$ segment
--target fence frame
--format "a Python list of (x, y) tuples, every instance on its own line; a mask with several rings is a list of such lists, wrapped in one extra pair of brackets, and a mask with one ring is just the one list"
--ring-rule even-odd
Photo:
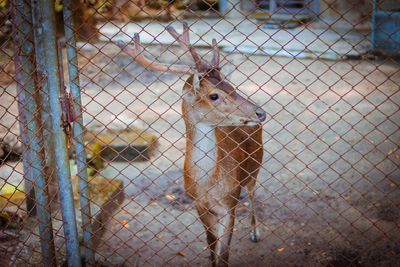
[[(54, 162), (53, 168), (56, 172), (60, 200), (67, 259), (68, 266), (95, 266), (95, 247), (93, 243), (97, 233), (93, 233), (93, 223), (96, 219), (92, 217), (87, 172), (88, 166), (85, 148), (84, 136), (85, 132), (79, 75), (77, 42), (75, 37), (72, 0), (63, 0), (63, 13), (65, 37), (64, 43), (66, 54), (69, 78), (69, 90), (72, 97), (73, 111), (76, 116), (73, 121), (68, 123), (73, 123), (71, 135), (75, 152), (74, 157), (77, 167), (80, 209), (82, 221), (83, 241), (79, 240), (71, 179), (70, 163), (69, 140), (64, 128), (63, 109), (62, 101), (68, 101), (67, 96), (63, 94), (63, 50), (55, 34), (55, 10), (48, 7), (54, 5), (52, 0), (13, 0), (14, 46), (15, 78), (17, 84), (18, 104), (20, 131), (20, 137), (22, 148), (25, 187), (26, 191), (27, 207), (29, 214), (37, 216), (39, 223), (39, 234), (44, 266), (56, 266), (57, 262), (48, 188), (49, 178), (46, 172), (46, 167)], [(376, 28), (375, 17), (377, 2), (373, 0), (372, 39), (371, 51), (375, 50), (375, 34)], [(44, 132), (48, 132), (49, 138), (47, 141)]]

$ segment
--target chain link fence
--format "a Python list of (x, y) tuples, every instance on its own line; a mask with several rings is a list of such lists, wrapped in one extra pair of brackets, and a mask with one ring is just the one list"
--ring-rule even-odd
[[(184, 85), (190, 75), (153, 70), (150, 65), (144, 67), (117, 46), (119, 40), (134, 49), (135, 33), (139, 33), (143, 54), (154, 63), (194, 65), (193, 59), (166, 30), (170, 25), (182, 34), (182, 20), (187, 21), (191, 44), (203, 60), (209, 62), (213, 59), (212, 38), (220, 52), (220, 70), (238, 94), (262, 108), (268, 117), (262, 124), (262, 143), (264, 154), (256, 185), (254, 206), (259, 234), (259, 242), (250, 241), (252, 201), (244, 189), (237, 200), (229, 258), (230, 266), (398, 266), (400, 262), (400, 149), (400, 70), (398, 60), (400, 45), (400, 6), (398, 1), (284, 0), (169, 1), (99, 0), (46, 1), (0, 0), (0, 266), (81, 266), (207, 266), (210, 262), (210, 246), (194, 201), (185, 190), (183, 170), (188, 137), (181, 109)], [(203, 151), (201, 160), (209, 157), (208, 151)]]

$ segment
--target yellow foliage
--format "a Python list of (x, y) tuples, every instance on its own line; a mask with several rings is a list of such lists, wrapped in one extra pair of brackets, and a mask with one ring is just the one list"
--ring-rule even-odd
[(7, 4), (7, 0), (0, 0), (0, 8), (4, 8)]
[(55, 11), (57, 12), (61, 12), (63, 8), (62, 1), (63, 0), (55, 0)]
[[(101, 177), (93, 177), (89, 176), (88, 186), (89, 198), (95, 203), (102, 203), (109, 199), (114, 192), (121, 186), (122, 182), (121, 180)], [(74, 200), (79, 200), (79, 182), (77, 176), (73, 176), (71, 180), (72, 182), (73, 192), (74, 196)]]
[(22, 186), (23, 185), (16, 185), (18, 186), (11, 184), (6, 184), (2, 186), (0, 190), (0, 194), (3, 196), (10, 196), (15, 193), (22, 192), (23, 194), (24, 190)]
[(0, 192), (0, 209), (5, 209), (3, 208), (11, 204), (12, 205), (17, 205), (17, 206), (21, 205), (26, 198), (25, 194), (25, 190), (23, 189), (22, 185), (18, 185), (6, 184), (1, 187)]

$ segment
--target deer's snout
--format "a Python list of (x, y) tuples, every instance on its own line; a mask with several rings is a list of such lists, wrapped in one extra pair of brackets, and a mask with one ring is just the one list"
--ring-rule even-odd
[(258, 107), (255, 112), (256, 112), (256, 114), (260, 122), (263, 122), (266, 118), (266, 112), (262, 109)]
[(238, 99), (239, 97), (241, 101), (239, 105), (239, 109), (246, 114), (246, 115), (249, 119), (250, 117), (252, 122), (261, 122), (265, 121), (266, 117), (266, 113), (264, 110), (254, 103), (251, 102), (239, 96), (237, 96)]

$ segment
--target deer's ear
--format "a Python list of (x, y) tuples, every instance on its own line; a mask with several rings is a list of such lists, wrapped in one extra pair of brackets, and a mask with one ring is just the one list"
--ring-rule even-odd
[(183, 100), (187, 103), (191, 103), (195, 102), (196, 98), (196, 95), (194, 91), (192, 90), (194, 89), (188, 89), (183, 92), (183, 97), (182, 95)]
[(195, 93), (198, 92), (198, 91), (200, 87), (200, 83), (199, 76), (197, 73), (193, 75), (193, 85), (192, 83), (193, 90)]

